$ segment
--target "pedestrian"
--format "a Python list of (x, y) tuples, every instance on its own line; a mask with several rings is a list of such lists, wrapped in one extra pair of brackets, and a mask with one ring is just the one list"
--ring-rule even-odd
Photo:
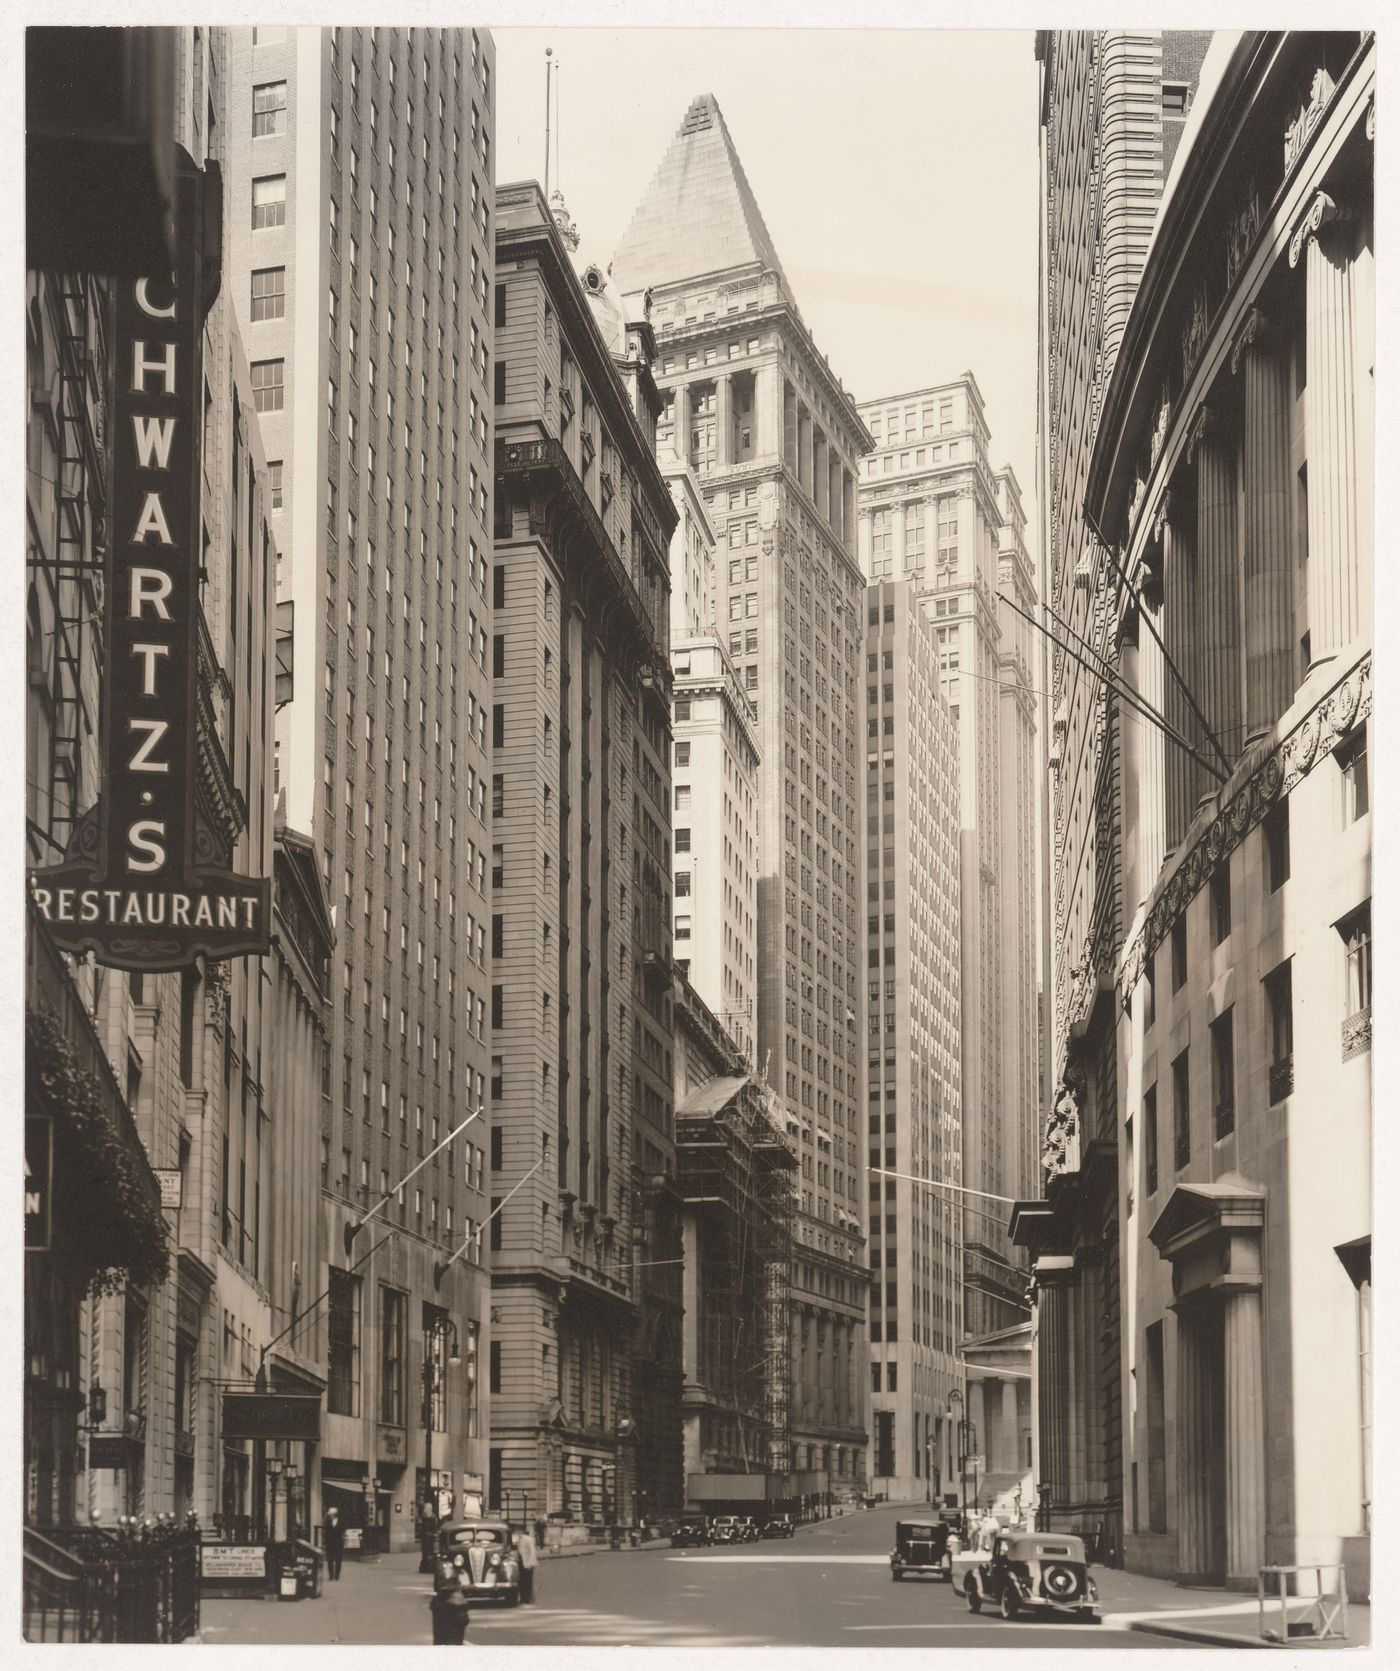
[(520, 1596), (523, 1604), (533, 1604), (535, 1597), (535, 1570), (538, 1563), (538, 1553), (535, 1539), (528, 1524), (524, 1524), (516, 1538), (516, 1548), (520, 1563)]
[(994, 1546), (995, 1540), (1000, 1530), (1000, 1523), (996, 1516), (989, 1508), (978, 1528), (979, 1543), (982, 1550), (990, 1552)]
[(345, 1542), (345, 1530), (340, 1521), (338, 1509), (333, 1506), (327, 1511), (323, 1527), (323, 1539), (329, 1579), (336, 1581), (340, 1580)]

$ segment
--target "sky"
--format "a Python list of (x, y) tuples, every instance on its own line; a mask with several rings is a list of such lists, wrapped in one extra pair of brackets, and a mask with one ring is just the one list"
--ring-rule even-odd
[(1035, 479), (1037, 188), (1037, 74), (1029, 30), (846, 29), (514, 28), (497, 26), (496, 175), (500, 183), (544, 176), (545, 46), (560, 66), (558, 183), (584, 242), (596, 256), (614, 250), (693, 97), (707, 91), (717, 99), (805, 321), (848, 391), (858, 400), (904, 392), (972, 371), (984, 396), (994, 468), (1011, 463), (1030, 511)]

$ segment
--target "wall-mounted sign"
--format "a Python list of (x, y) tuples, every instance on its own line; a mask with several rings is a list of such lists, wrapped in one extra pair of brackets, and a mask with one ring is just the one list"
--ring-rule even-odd
[(223, 1440), (262, 1439), (320, 1440), (321, 1398), (315, 1395), (226, 1392), (223, 1397), (222, 1432)]
[(135, 970), (174, 969), (196, 959), (266, 953), (270, 944), (271, 880), (234, 875), (227, 838), (197, 807), (201, 728), (212, 728), (212, 712), (200, 718), (201, 441), (203, 425), (202, 324), (213, 296), (206, 293), (210, 258), (216, 271), (218, 222), (221, 180), (214, 164), (203, 172), (179, 152), (178, 270), (120, 283), (117, 288), (113, 341), (112, 419), (109, 431), (110, 488), (103, 611), (101, 795), (77, 823), (62, 864), (31, 874), (32, 899), (60, 948), (93, 952), (102, 963)]
[(183, 1173), (177, 1168), (153, 1168), (160, 1192), (160, 1203), (163, 1208), (179, 1209), (182, 1205), (182, 1187)]
[(124, 1470), (128, 1464), (130, 1449), (126, 1435), (119, 1433), (91, 1433), (88, 1442), (88, 1468)]
[(378, 1430), (377, 1455), (378, 1461), (392, 1465), (403, 1464), (406, 1459), (406, 1435), (403, 1428), (381, 1425)]
[(202, 1577), (208, 1579), (264, 1579), (266, 1575), (266, 1553), (264, 1545), (224, 1545), (211, 1543), (200, 1545), (200, 1568)]
[(48, 1251), (51, 1238), (53, 1148), (51, 1116), (45, 1115), (30, 1115), (25, 1117), (25, 1246), (28, 1251), (39, 1252)]

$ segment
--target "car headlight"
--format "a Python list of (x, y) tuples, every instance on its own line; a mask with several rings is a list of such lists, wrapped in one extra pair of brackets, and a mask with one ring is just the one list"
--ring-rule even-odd
[(457, 1568), (463, 1568), (465, 1564), (465, 1558), (463, 1554), (459, 1552), (454, 1556), (452, 1564)]

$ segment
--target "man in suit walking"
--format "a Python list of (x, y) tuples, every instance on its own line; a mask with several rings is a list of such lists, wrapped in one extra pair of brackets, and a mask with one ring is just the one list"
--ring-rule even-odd
[(329, 1579), (339, 1581), (341, 1574), (345, 1540), (345, 1532), (336, 1507), (330, 1507), (327, 1512), (323, 1527), (323, 1542)]

